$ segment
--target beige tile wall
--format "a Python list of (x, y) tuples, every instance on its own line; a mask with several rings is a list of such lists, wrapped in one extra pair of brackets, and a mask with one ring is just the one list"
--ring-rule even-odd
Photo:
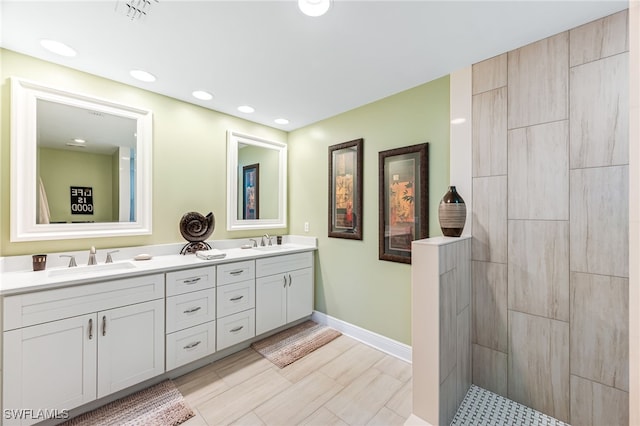
[(471, 346), (471, 239), (467, 237), (458, 238), (446, 237), (438, 237), (430, 239), (415, 241), (412, 246), (412, 323), (421, 325), (413, 328), (412, 337), (413, 381), (413, 414), (431, 424), (438, 425), (447, 425), (451, 423), (459, 406), (472, 383)]
[(628, 103), (629, 68), (627, 10), (473, 65), (473, 133), (472, 343), (472, 382), (575, 425), (628, 424), (629, 357), (628, 302), (628, 188), (629, 126)]

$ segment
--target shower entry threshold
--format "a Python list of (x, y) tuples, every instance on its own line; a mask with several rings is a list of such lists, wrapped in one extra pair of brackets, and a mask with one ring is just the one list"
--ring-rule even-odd
[(570, 426), (569, 424), (542, 413), (538, 411), (477, 386), (472, 385), (458, 409), (450, 426), (482, 426), (486, 425), (495, 426), (501, 425), (506, 426)]

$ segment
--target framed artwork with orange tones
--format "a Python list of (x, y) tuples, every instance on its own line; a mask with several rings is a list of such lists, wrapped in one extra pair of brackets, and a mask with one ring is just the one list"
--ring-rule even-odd
[(428, 237), (428, 143), (424, 143), (401, 148), (393, 149), (379, 152), (379, 259), (411, 264), (411, 247), (412, 241)]
[(329, 146), (329, 188), (328, 237), (362, 240), (362, 173), (363, 139), (358, 139), (335, 145)]

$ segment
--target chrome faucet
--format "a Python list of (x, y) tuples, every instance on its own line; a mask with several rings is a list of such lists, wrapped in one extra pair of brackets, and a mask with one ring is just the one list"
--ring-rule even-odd
[(114, 251), (107, 252), (107, 255), (105, 263), (113, 263), (112, 254), (115, 253), (119, 252), (119, 250), (112, 250)]
[(267, 238), (268, 244), (270, 247), (272, 244), (269, 234), (264, 234), (261, 239), (261, 246), (265, 246), (265, 237)]
[(97, 264), (96, 257), (96, 250), (94, 246), (92, 246), (90, 250), (88, 262), (88, 265), (95, 265)]
[(63, 258), (66, 257), (70, 258), (70, 260), (68, 266), (69, 267), (76, 267), (77, 265), (75, 258), (75, 256), (71, 255), (60, 255), (59, 257)]
[(258, 245), (256, 239), (251, 238), (248, 240), (252, 241), (253, 247), (257, 247)]

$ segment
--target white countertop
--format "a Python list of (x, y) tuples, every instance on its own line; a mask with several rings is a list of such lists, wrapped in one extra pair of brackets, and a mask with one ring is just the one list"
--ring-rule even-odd
[[(152, 246), (120, 249), (122, 253), (117, 258), (114, 254), (114, 263), (104, 266), (103, 259), (99, 259), (99, 265), (91, 266), (82, 265), (83, 260), (78, 259), (78, 265), (75, 269), (60, 265), (60, 261), (51, 262), (56, 266), (50, 268), (48, 263), (47, 269), (42, 271), (16, 270), (7, 265), (23, 265), (26, 261), (30, 262), (31, 256), (20, 256), (20, 259), (3, 258), (3, 272), (0, 272), (0, 295), (5, 296), (35, 291), (131, 277), (197, 267), (201, 267), (286, 254), (317, 250), (316, 238), (310, 237), (302, 237), (288, 236), (283, 239), (283, 245), (278, 245), (245, 249), (239, 248), (249, 240), (238, 240), (210, 241), (209, 244), (227, 254), (223, 259), (204, 260), (193, 254), (183, 255), (178, 254), (180, 245)], [(150, 260), (134, 261), (133, 256), (146, 252), (153, 256)], [(166, 254), (167, 250), (179, 247), (175, 254)], [(56, 254), (51, 255), (52, 259), (60, 257)], [(107, 252), (115, 249), (103, 249)]]

